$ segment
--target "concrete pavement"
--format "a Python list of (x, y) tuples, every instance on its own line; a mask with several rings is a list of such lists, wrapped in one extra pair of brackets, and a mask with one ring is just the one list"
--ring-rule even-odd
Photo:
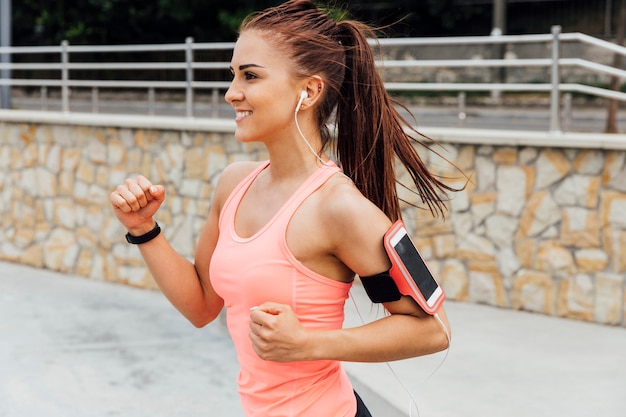
[[(145, 417), (185, 416), (242, 417), (236, 390), (237, 362), (223, 322), (219, 320), (203, 329), (196, 329), (177, 313), (160, 293), (90, 280), (0, 261), (0, 417), (99, 417), (104, 416)], [(448, 356), (444, 353), (387, 364), (345, 364), (355, 386), (376, 417), (409, 416), (410, 392), (418, 407), (420, 417), (586, 417), (590, 416), (623, 417), (626, 412), (626, 329), (587, 323), (464, 303), (446, 302), (446, 309), (453, 328), (453, 344)], [(373, 319), (382, 313), (380, 308), (372, 307), (360, 287), (355, 287), (346, 306), (346, 326), (353, 326)], [(443, 365), (429, 377), (445, 357)], [(413, 407), (410, 416), (419, 416)]]

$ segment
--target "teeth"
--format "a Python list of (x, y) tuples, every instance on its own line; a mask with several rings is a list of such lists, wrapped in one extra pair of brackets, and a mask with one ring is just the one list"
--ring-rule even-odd
[(250, 111), (246, 111), (244, 112), (236, 112), (236, 117), (238, 118), (242, 118), (247, 116), (253, 113)]

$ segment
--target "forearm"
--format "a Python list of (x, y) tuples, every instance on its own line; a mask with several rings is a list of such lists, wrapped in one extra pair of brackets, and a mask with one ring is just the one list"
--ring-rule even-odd
[[(448, 338), (441, 324), (432, 316), (418, 317), (400, 314), (394, 314), (376, 321), (354, 328), (326, 331), (318, 331), (310, 333), (310, 338), (313, 359), (325, 359), (354, 362), (381, 362), (398, 360), (435, 353), (448, 347)], [(447, 320), (444, 312), (442, 319), (447, 327)]]
[(197, 327), (201, 327), (215, 319), (223, 306), (223, 302), (214, 292), (208, 284), (204, 284), (194, 265), (188, 260), (176, 252), (170, 245), (162, 234), (154, 239), (138, 246), (148, 268), (162, 292), (178, 311)]

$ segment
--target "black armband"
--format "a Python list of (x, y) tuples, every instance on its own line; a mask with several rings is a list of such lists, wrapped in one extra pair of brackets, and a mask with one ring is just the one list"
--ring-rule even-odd
[(360, 277), (364, 288), (371, 301), (375, 303), (383, 303), (387, 302), (398, 301), (402, 296), (398, 289), (398, 288), (392, 277), (390, 276), (389, 271), (386, 271), (381, 273), (365, 277)]

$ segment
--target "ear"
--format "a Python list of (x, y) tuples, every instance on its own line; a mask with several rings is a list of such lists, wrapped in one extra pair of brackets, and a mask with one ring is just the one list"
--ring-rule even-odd
[(320, 76), (311, 76), (307, 81), (304, 87), (303, 91), (305, 91), (307, 95), (302, 104), (302, 109), (309, 108), (315, 106), (320, 100), (324, 93), (325, 84)]

